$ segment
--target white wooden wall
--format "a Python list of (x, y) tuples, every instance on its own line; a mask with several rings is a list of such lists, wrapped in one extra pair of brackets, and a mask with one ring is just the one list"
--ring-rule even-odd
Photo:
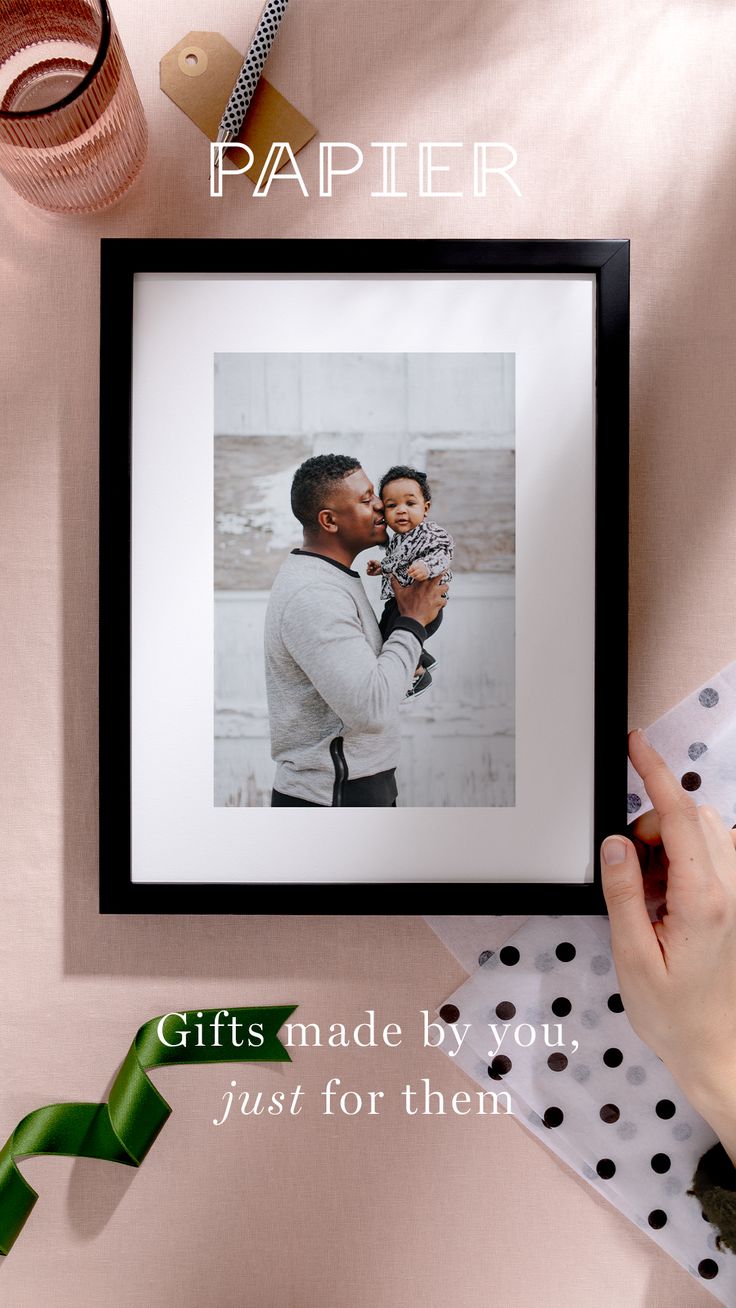
[[(430, 691), (401, 708), (403, 751), (398, 776), (400, 806), (506, 806), (514, 804), (514, 579), (496, 574), (478, 574), (455, 578), (442, 626), (427, 646), (440, 661)], [(216, 605), (216, 712), (215, 717), (216, 805), (256, 806), (269, 804), (275, 766), (271, 761), (263, 659), (263, 626), (268, 592), (219, 592)], [(377, 597), (380, 578), (364, 582), (372, 600)]]

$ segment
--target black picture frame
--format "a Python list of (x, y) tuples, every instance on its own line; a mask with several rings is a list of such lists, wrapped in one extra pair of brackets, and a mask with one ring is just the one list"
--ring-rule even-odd
[[(629, 248), (628, 240), (194, 240), (102, 239), (101, 248), (100, 419), (99, 794), (100, 913), (439, 913), (605, 913), (597, 851), (604, 836), (623, 829), (626, 787), (628, 544)], [(131, 742), (130, 719), (131, 657), (131, 405), (134, 280), (139, 273), (196, 273), (216, 277), (231, 273), (418, 274), (593, 274), (596, 288), (595, 604), (594, 699), (595, 764), (593, 817), (595, 877), (589, 884), (441, 882), (407, 883), (373, 884), (175, 882), (143, 883), (131, 879)]]

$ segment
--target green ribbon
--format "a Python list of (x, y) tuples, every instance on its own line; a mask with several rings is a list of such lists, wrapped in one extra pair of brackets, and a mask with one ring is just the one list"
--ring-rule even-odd
[[(31, 1112), (20, 1122), (0, 1152), (0, 1255), (8, 1254), (39, 1197), (17, 1169), (17, 1158), (46, 1154), (89, 1157), (139, 1167), (172, 1111), (149, 1079), (145, 1069), (176, 1064), (199, 1064), (241, 1061), (292, 1061), (276, 1034), (297, 1005), (220, 1010), (194, 1010), (167, 1016), (160, 1039), (157, 1029), (164, 1019), (155, 1017), (140, 1027), (112, 1086), (107, 1103), (74, 1103), (50, 1105)], [(248, 1028), (256, 1026), (255, 1044), (248, 1044)], [(220, 1017), (216, 1035), (213, 1021), (219, 1011)], [(177, 1043), (186, 1030), (186, 1044)]]

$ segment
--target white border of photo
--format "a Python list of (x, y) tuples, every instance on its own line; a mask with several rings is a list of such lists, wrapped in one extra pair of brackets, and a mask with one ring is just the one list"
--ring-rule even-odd
[[(134, 309), (132, 464), (131, 836), (134, 883), (340, 883), (443, 882), (590, 883), (593, 878), (593, 812), (595, 328), (594, 274), (445, 276), (363, 275), (151, 274), (136, 274)], [(213, 793), (213, 361), (215, 353), (260, 352), (504, 352), (516, 355), (516, 807), (510, 808), (339, 809), (320, 819), (320, 810), (215, 807)]]

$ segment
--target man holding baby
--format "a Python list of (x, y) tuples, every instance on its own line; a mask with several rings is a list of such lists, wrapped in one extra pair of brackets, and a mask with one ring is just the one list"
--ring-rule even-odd
[(358, 461), (347, 456), (327, 454), (308, 459), (295, 473), (291, 494), (292, 510), (303, 527), (303, 545), (288, 555), (272, 587), (265, 622), (265, 653), (272, 754), (277, 766), (271, 806), (308, 806), (393, 807), (397, 797), (395, 774), (400, 752), (400, 708), (412, 686), (425, 641), (447, 600), (447, 581), (440, 576), (393, 587), (399, 614), (385, 643), (353, 559), (364, 550), (388, 544), (383, 504)]

